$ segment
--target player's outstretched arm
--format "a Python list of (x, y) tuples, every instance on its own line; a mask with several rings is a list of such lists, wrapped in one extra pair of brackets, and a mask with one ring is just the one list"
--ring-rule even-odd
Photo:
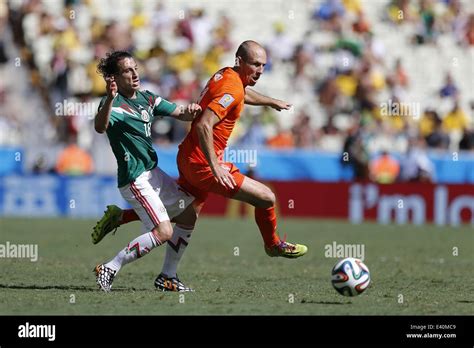
[(96, 115), (94, 124), (95, 130), (99, 133), (104, 133), (107, 129), (109, 123), (110, 115), (111, 114), (113, 101), (117, 93), (118, 87), (112, 76), (111, 78), (106, 78), (106, 85), (107, 97), (104, 103)]
[(268, 106), (278, 111), (291, 109), (292, 104), (286, 102), (281, 100), (276, 99), (263, 95), (248, 87), (245, 90), (245, 104), (251, 105), (262, 106)]
[(171, 113), (171, 116), (173, 116), (182, 121), (191, 121), (196, 117), (202, 112), (200, 105), (195, 103), (190, 103), (192, 104), (186, 105), (188, 106), (180, 105)]

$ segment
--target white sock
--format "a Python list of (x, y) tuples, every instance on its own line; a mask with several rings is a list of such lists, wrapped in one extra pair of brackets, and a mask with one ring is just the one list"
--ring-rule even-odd
[(113, 259), (104, 265), (116, 271), (119, 271), (121, 267), (139, 258), (144, 256), (150, 252), (154, 248), (162, 244), (161, 241), (156, 238), (152, 232), (148, 232), (139, 236), (130, 242), (127, 247), (122, 250)]
[(180, 261), (188, 244), (193, 230), (184, 229), (175, 225), (173, 230), (173, 234), (170, 240), (168, 240), (166, 249), (166, 253), (162, 271), (163, 274), (171, 278), (176, 277), (177, 268)]

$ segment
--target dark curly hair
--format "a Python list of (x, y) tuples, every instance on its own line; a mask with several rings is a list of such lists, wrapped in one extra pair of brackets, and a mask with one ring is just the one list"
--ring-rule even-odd
[(103, 76), (108, 77), (118, 73), (118, 67), (117, 63), (121, 60), (125, 58), (134, 58), (129, 52), (125, 51), (114, 51), (106, 54), (106, 58), (101, 58), (97, 66), (97, 72)]

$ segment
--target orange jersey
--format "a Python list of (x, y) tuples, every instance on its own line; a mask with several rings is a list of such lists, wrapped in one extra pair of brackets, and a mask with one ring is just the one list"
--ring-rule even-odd
[[(216, 114), (220, 121), (214, 125), (213, 130), (214, 149), (218, 158), (222, 156), (228, 140), (239, 117), (244, 104), (244, 98), (245, 90), (238, 74), (231, 67), (227, 67), (220, 70), (212, 76), (201, 93), (200, 99), (199, 103), (203, 111), (209, 108)], [(206, 158), (200, 147), (199, 139), (196, 129), (196, 125), (202, 116), (199, 116), (193, 120), (190, 131), (179, 147), (179, 156), (182, 156), (190, 162), (204, 164), (209, 164)]]

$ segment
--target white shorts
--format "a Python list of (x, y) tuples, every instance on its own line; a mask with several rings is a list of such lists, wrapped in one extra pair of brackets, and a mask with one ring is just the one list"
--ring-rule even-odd
[(162, 222), (169, 220), (181, 214), (195, 199), (191, 194), (184, 192), (174, 180), (158, 167), (154, 169), (143, 173), (131, 183), (119, 188), (122, 196), (133, 208), (142, 222), (146, 231), (150, 231)]

